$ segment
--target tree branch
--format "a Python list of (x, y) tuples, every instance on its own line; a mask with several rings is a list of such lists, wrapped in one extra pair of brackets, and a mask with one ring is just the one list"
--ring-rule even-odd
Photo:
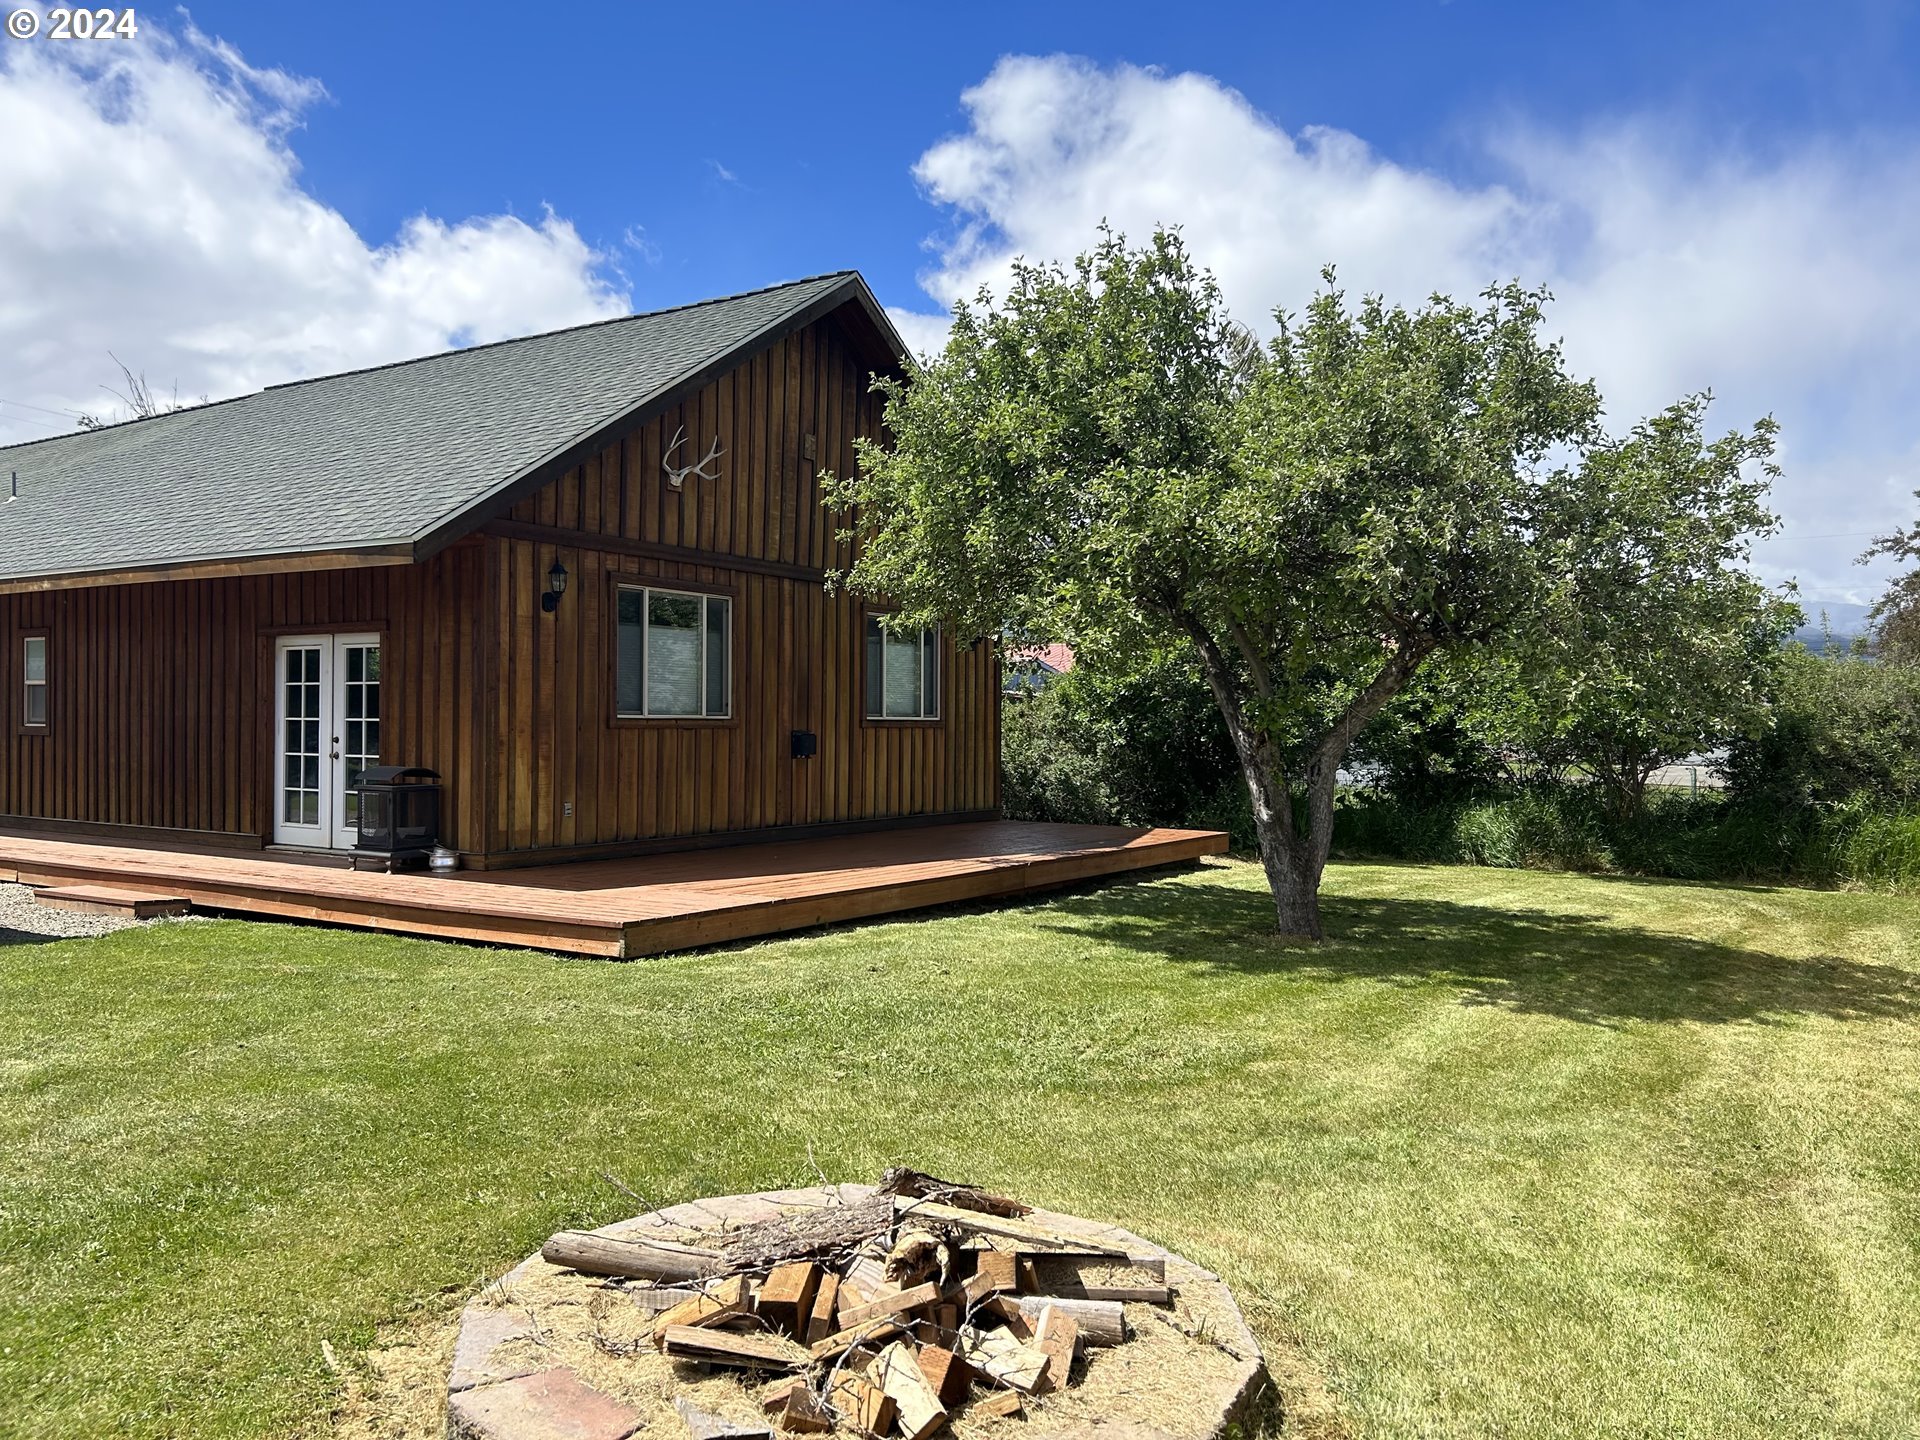
[(1236, 645), (1247, 664), (1257, 694), (1264, 701), (1272, 698), (1272, 689), (1266, 665), (1244, 624), (1237, 619), (1230, 622), (1230, 633)]
[(1250, 726), (1233, 683), (1232, 672), (1216, 640), (1204, 624), (1190, 610), (1176, 609), (1171, 614), (1200, 651), (1203, 671), (1227, 724), (1230, 738), (1248, 781), (1266, 793), (1256, 797), (1256, 821), (1263, 801), (1283, 847), (1291, 854), (1296, 840), (1291, 795), (1283, 763), (1276, 758), (1269, 737)]

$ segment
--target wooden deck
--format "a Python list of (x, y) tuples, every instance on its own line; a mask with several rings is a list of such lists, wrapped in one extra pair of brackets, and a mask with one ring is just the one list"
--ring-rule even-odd
[(215, 853), (96, 844), (36, 835), (0, 834), (0, 878), (35, 885), (95, 884), (188, 898), (201, 909), (311, 920), (394, 932), (612, 957), (655, 954), (956, 902), (1019, 895), (1088, 879), (1186, 861), (1226, 850), (1227, 837), (1217, 832), (1039, 824), (999, 821), (884, 830), (824, 839), (738, 846), (458, 875), (364, 873), (260, 853)]

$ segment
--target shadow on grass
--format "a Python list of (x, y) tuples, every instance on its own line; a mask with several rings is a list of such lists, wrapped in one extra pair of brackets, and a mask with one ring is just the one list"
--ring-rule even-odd
[(1765, 1022), (1800, 1014), (1848, 1021), (1920, 1017), (1920, 972), (1831, 954), (1795, 959), (1618, 924), (1601, 915), (1515, 911), (1427, 899), (1324, 897), (1322, 913), (1328, 939), (1321, 946), (1288, 941), (1272, 934), (1272, 909), (1266, 893), (1204, 882), (1174, 886), (1123, 883), (1056, 901), (1045, 928), (1183, 963), (1232, 972), (1455, 988), (1463, 1005), (1486, 1005), (1604, 1026), (1637, 1021), (1714, 1023)]
[(57, 936), (0, 926), (0, 947), (19, 945), (54, 943), (67, 937)]

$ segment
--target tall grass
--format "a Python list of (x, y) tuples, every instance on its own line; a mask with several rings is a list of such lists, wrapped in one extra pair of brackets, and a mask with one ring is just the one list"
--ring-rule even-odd
[(1382, 858), (1495, 867), (1613, 872), (1691, 880), (1841, 885), (1902, 893), (1920, 893), (1920, 812), (1878, 809), (1861, 797), (1840, 806), (1790, 808), (1729, 800), (1718, 794), (1655, 794), (1641, 815), (1624, 818), (1610, 814), (1597, 795), (1578, 786), (1518, 790), (1452, 802), (1415, 805), (1375, 791), (1355, 790), (1342, 797), (1335, 828), (1335, 853), (1344, 858)]

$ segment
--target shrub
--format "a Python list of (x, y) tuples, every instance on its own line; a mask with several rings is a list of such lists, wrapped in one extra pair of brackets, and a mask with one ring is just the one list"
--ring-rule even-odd
[(1772, 725), (1762, 736), (1733, 744), (1725, 769), (1735, 796), (1782, 808), (1835, 806), (1865, 795), (1880, 807), (1920, 808), (1920, 667), (1878, 663), (1858, 654), (1818, 656), (1797, 645), (1783, 656), (1772, 706)]
[(1714, 793), (1655, 795), (1639, 816), (1619, 817), (1588, 785), (1534, 786), (1461, 802), (1414, 804), (1381, 791), (1358, 790), (1343, 797), (1335, 832), (1336, 854), (1348, 858), (1623, 873), (1694, 881), (1839, 884), (1920, 893), (1920, 812), (1878, 808), (1865, 796), (1834, 807), (1786, 809)]
[(1006, 702), (1003, 712), (1004, 810), (1011, 818), (1076, 823), (1185, 826), (1228, 830), (1239, 850), (1255, 848), (1250, 802), (1222, 720), (1210, 694), (1188, 664), (1166, 663), (1136, 677), (1113, 681), (1082, 665), (1026, 699)]

